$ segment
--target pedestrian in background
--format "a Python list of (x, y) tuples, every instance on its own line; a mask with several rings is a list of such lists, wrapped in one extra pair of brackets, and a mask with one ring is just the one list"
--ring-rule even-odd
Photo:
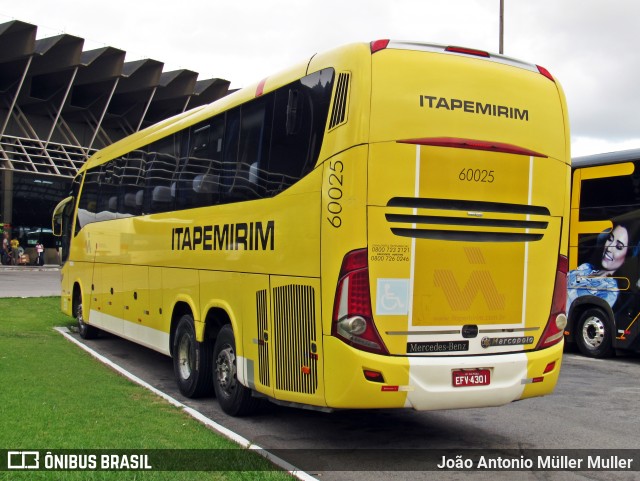
[(18, 265), (19, 263), (19, 242), (16, 236), (13, 236), (12, 240), (10, 241), (12, 256), (12, 264), (14, 265)]
[(12, 256), (9, 239), (9, 234), (5, 232), (3, 236), (2, 251), (1, 253), (2, 257), (2, 264), (6, 264), (7, 265), (11, 264)]
[(36, 245), (37, 258), (36, 263), (39, 266), (44, 266), (44, 247), (41, 241), (39, 239)]

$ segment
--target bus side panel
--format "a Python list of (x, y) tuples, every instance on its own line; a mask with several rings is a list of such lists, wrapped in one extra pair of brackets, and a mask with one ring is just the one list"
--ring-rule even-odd
[(324, 388), (322, 376), (324, 371), (324, 359), (322, 347), (322, 328), (320, 302), (320, 279), (270, 276), (271, 292), (272, 325), (270, 338), (271, 342), (274, 390), (276, 399), (284, 401), (321, 406), (325, 406)]
[[(367, 167), (369, 150), (367, 146), (358, 146), (334, 156), (323, 164), (323, 176), (321, 224), (322, 239), (321, 246), (322, 289), (323, 299), (322, 309), (323, 315), (323, 330), (326, 335), (331, 335), (333, 307), (341, 265), (345, 255), (350, 251), (367, 247), (366, 227), (367, 219), (366, 215)], [(330, 351), (326, 356), (331, 356)]]
[(124, 334), (123, 327), (122, 280), (122, 266), (118, 264), (95, 263), (93, 271), (93, 284), (95, 288), (90, 313), (90, 324), (94, 325), (108, 332), (121, 336)]
[(162, 331), (150, 328), (151, 321), (150, 298), (151, 297), (149, 267), (145, 266), (129, 265), (123, 267), (123, 305), (124, 314), (123, 329), (124, 337), (131, 339), (147, 347), (167, 353), (168, 335)]
[(197, 326), (202, 320), (200, 316), (199, 303), (199, 278), (197, 270), (187, 269), (163, 268), (162, 273), (163, 306), (162, 309), (167, 328), (170, 328), (170, 321), (175, 308), (178, 303), (183, 303), (188, 306), (196, 323), (196, 334), (201, 334), (198, 338), (201, 342), (202, 326)]
[(61, 295), (60, 304), (62, 312), (69, 316), (74, 317), (75, 313), (72, 312), (72, 298), (74, 281), (70, 276), (76, 276), (76, 270), (73, 261), (68, 261), (60, 268), (61, 284)]

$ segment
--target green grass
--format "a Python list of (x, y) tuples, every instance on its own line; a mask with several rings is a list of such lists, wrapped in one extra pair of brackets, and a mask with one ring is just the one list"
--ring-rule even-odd
[[(56, 326), (72, 325), (72, 320), (59, 311), (59, 298), (0, 298), (0, 431), (0, 449), (18, 450), (45, 449), (89, 450), (94, 449), (200, 449), (231, 450), (238, 446), (192, 419), (179, 409), (109, 369), (52, 329)], [(110, 480), (121, 479), (149, 480), (216, 479), (226, 480), (251, 479), (292, 479), (287, 473), (271, 470), (268, 461), (247, 450), (241, 450), (234, 454), (241, 456), (246, 470), (235, 472), (90, 471), (22, 472), (0, 472), (0, 479)]]

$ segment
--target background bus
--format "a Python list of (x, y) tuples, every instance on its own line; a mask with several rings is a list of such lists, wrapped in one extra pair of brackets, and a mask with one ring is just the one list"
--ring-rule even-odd
[(581, 157), (574, 160), (570, 234), (570, 270), (568, 288), (568, 325), (566, 331), (567, 341), (575, 342), (583, 354), (593, 357), (608, 357), (618, 350), (640, 351), (640, 326), (638, 320), (640, 313), (640, 304), (638, 272), (638, 260), (640, 224), (640, 149)]
[(567, 111), (561, 87), (544, 68), (477, 50), (412, 43), (378, 41), (347, 46), (311, 57), (295, 67), (206, 106), (158, 124), (102, 150), (89, 160), (74, 182), (72, 195), (57, 207), (53, 220), (63, 234), (62, 309), (77, 317), (81, 335), (87, 338), (104, 329), (172, 356), (178, 385), (186, 396), (204, 395), (213, 389), (223, 409), (234, 416), (252, 412), (259, 396), (281, 403), (326, 409), (407, 407), (433, 409), (493, 406), (552, 392), (559, 374), (565, 322), (567, 224), (570, 165)]

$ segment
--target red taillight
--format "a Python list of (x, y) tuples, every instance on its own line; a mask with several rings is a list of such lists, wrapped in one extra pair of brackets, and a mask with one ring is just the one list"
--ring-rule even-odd
[(390, 41), (389, 39), (379, 39), (381, 40), (376, 40), (371, 42), (370, 45), (371, 52), (372, 54), (380, 50), (386, 49)]
[(477, 150), (482, 150), (495, 152), (516, 154), (537, 157), (546, 158), (547, 156), (537, 152), (510, 144), (472, 139), (440, 137), (438, 138), (421, 138), (398, 140), (397, 143), (404, 143), (443, 147), (459, 148)]
[(541, 74), (549, 79), (554, 82), (555, 82), (554, 78), (553, 77), (549, 71), (543, 67), (536, 65), (536, 66), (538, 70)]
[(568, 262), (567, 257), (560, 255), (558, 261), (551, 310), (547, 325), (543, 333), (537, 346), (537, 350), (549, 347), (556, 344), (562, 340), (564, 335), (564, 329), (567, 323), (567, 319), (565, 314), (567, 294), (567, 284)]
[(360, 249), (348, 253), (343, 260), (338, 282), (334, 303), (332, 331), (332, 335), (342, 340), (353, 347), (370, 352), (381, 354), (389, 354), (375, 327), (372, 315), (367, 254), (367, 249)]
[(453, 53), (459, 53), (468, 55), (472, 55), (487, 58), (491, 57), (488, 52), (475, 49), (460, 47), (450, 46), (445, 48), (445, 51)]
[(265, 83), (266, 85), (267, 78), (263, 78), (259, 83), (256, 89), (255, 96), (255, 97), (259, 97), (263, 95), (264, 91)]

